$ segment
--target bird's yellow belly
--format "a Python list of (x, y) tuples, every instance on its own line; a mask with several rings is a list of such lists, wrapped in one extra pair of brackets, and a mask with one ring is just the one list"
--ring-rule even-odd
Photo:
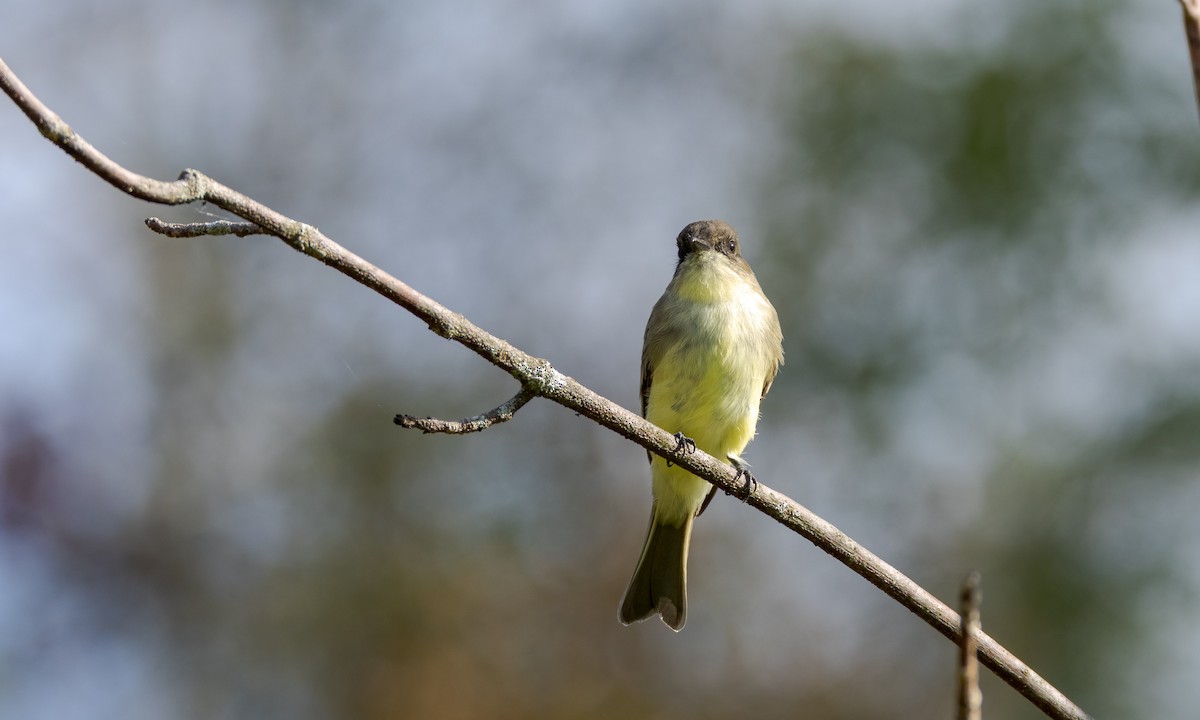
[[(678, 346), (669, 350), (655, 367), (646, 412), (648, 420), (670, 432), (680, 432), (695, 441), (698, 448), (721, 460), (740, 453), (754, 436), (759, 410), (759, 404), (766, 371), (757, 367), (756, 358), (741, 357), (735, 342), (716, 342), (705, 348)], [(653, 491), (658, 503), (657, 511), (661, 519), (677, 524), (697, 512), (711, 488), (710, 484), (677, 466), (668, 467), (662, 458), (654, 456), (652, 460)]]

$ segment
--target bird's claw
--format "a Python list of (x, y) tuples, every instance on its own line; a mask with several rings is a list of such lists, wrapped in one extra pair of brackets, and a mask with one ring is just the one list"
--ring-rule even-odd
[[(755, 491), (759, 483), (750, 471), (750, 465), (741, 459), (734, 457), (729, 457), (730, 462), (736, 470), (734, 481), (735, 484), (740, 479), (745, 478), (745, 484), (743, 488), (742, 501), (746, 502)], [(736, 497), (739, 493), (731, 492), (730, 494)]]
[[(696, 444), (694, 440), (686, 436), (681, 432), (677, 432), (673, 435), (676, 441), (676, 445), (673, 451), (682, 455), (687, 455), (696, 452)], [(674, 464), (668, 459), (666, 463), (669, 468)]]

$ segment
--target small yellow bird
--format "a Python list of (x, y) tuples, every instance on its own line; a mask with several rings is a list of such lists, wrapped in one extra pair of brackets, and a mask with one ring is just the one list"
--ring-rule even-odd
[[(677, 435), (681, 450), (692, 445), (717, 458), (727, 458), (751, 484), (752, 479), (740, 454), (755, 434), (761, 400), (767, 393), (783, 360), (782, 335), (777, 313), (762, 291), (751, 268), (740, 253), (738, 234), (728, 223), (712, 220), (689, 223), (677, 237), (678, 261), (673, 278), (652, 311), (645, 332), (641, 369), (642, 414), (647, 420)], [(657, 455), (650, 455), (653, 501), (649, 529), (638, 564), (620, 607), (619, 620), (626, 625), (658, 614), (670, 628), (679, 631), (686, 621), (686, 565), (693, 519), (704, 510), (717, 488)]]

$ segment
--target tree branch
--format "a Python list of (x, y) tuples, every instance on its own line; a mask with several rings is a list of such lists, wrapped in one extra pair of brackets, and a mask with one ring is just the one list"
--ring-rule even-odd
[(402, 427), (419, 429), (426, 434), (434, 433), (463, 434), (478, 432), (511, 419), (515, 413), (535, 396), (535, 392), (524, 386), (514, 397), (488, 412), (458, 421), (449, 421), (426, 417), (420, 418), (404, 414), (397, 414), (394, 419), (394, 424)]
[(1192, 67), (1194, 92), (1200, 110), (1200, 0), (1179, 0), (1183, 14), (1183, 21), (1186, 35), (1190, 61)]
[(977, 572), (970, 572), (965, 579), (961, 593), (961, 650), (960, 654), (958, 720), (981, 720), (982, 695), (979, 684), (977, 653), (977, 642), (980, 626), (981, 578)]
[[(92, 147), (30, 92), (0, 59), (0, 86), (47, 138), (108, 183), (127, 194), (150, 202), (173, 205), (199, 201), (209, 202), (253, 224), (297, 250), (333, 268), (411, 312), (442, 337), (457, 342), (513, 376), (528, 393), (548, 399), (586, 417), (649, 450), (676, 463), (728, 493), (742, 495), (745, 491), (733, 468), (703, 452), (680, 453), (674, 436), (557, 371), (548, 361), (530, 355), (491, 334), (331, 240), (314, 227), (295, 221), (192, 169), (183, 170), (178, 180), (165, 183), (125, 169)], [(819, 516), (786, 496), (758, 482), (747, 499), (747, 503), (807, 539), (857, 573), (957, 644), (961, 638), (960, 617), (948, 606)], [(983, 663), (1052, 718), (1084, 720), (1089, 716), (994, 639), (981, 632), (977, 643)]]
[(164, 221), (156, 217), (151, 217), (144, 220), (147, 227), (153, 231), (168, 237), (177, 238), (191, 238), (203, 236), (211, 236), (234, 235), (240, 237), (268, 234), (264, 229), (253, 223), (221, 220), (199, 223), (173, 223)]

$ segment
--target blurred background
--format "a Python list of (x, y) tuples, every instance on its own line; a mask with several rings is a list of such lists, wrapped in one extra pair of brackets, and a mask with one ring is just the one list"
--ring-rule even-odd
[[(1124, 0), (693, 2), (303, 2), (15, 0), (0, 27), (2, 57), (40, 98), (113, 159), (160, 179), (192, 166), (322, 231), (439, 301), (630, 409), (635, 407), (642, 326), (673, 270), (675, 234), (689, 221), (717, 216), (734, 224), (784, 326), (787, 357), (747, 456), (763, 481), (804, 503), (949, 602), (968, 569), (983, 572), (983, 627), (1094, 716), (1192, 719), (1200, 656), (1200, 242), (1200, 130), (1177, 3)], [(694, 535), (688, 628), (676, 635), (657, 622), (622, 628), (615, 612), (643, 538), (650, 500), (644, 451), (544, 400), (529, 405), (510, 423), (467, 437), (423, 436), (391, 425), (395, 412), (456, 418), (490, 409), (517, 389), (507, 376), (362, 287), (269, 238), (172, 240), (150, 234), (142, 219), (211, 220), (213, 207), (155, 208), (120, 195), (58, 151), (6, 99), (0, 107), (0, 720), (95, 718), (950, 718), (954, 705), (956, 648), (891, 600), (802, 540), (727, 497), (713, 503)], [(985, 718), (1041, 718), (1034, 706), (986, 674)]]

